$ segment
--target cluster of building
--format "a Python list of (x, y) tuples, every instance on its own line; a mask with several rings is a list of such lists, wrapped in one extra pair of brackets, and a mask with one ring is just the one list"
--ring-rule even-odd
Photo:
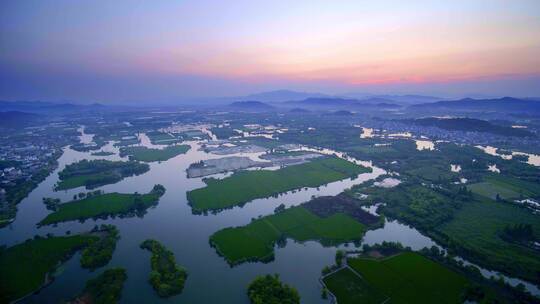
[(58, 157), (61, 147), (75, 140), (76, 136), (69, 132), (64, 134), (55, 132), (50, 132), (45, 128), (36, 128), (34, 129), (29, 129), (24, 132), (15, 134), (7, 134), (0, 137), (0, 214), (9, 210), (13, 202), (8, 202), (8, 196), (11, 191), (17, 191), (19, 186), (27, 181), (32, 180), (32, 177), (43, 169), (50, 168), (51, 161)]
[(484, 132), (447, 130), (431, 126), (426, 126), (404, 123), (399, 121), (387, 120), (380, 120), (378, 121), (370, 121), (367, 125), (371, 128), (383, 130), (388, 133), (400, 132), (403, 133), (411, 133), (419, 137), (425, 137), (434, 140), (438, 140), (449, 141), (457, 143), (472, 145), (496, 145), (499, 143), (505, 143), (506, 146), (521, 147), (533, 147), (539, 145), (538, 138), (511, 137)]

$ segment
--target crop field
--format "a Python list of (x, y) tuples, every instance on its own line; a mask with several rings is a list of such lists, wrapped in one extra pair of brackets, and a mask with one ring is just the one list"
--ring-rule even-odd
[(442, 180), (450, 180), (457, 177), (457, 174), (450, 171), (448, 167), (441, 168), (437, 166), (431, 165), (423, 166), (412, 169), (405, 172), (411, 175), (416, 176), (429, 181), (436, 182)]
[(498, 234), (508, 225), (522, 224), (531, 224), (537, 239), (540, 235), (540, 222), (537, 215), (533, 215), (530, 211), (505, 202), (497, 202), (486, 199), (482, 201), (474, 201), (463, 206), (454, 216), (452, 220), (437, 229), (448, 236), (452, 242), (458, 244), (472, 254), (471, 258), (479, 264), (488, 263), (497, 269), (519, 277), (527, 278), (532, 281), (537, 279), (537, 274), (540, 270), (540, 259), (534, 250), (520, 245), (504, 241)]
[(177, 143), (182, 141), (182, 138), (179, 138), (172, 135), (172, 134), (160, 132), (149, 132), (145, 134), (149, 137), (149, 138), (152, 144), (157, 145), (168, 145)]
[(413, 252), (406, 252), (389, 258), (381, 260), (366, 258), (354, 258), (348, 260), (348, 264), (364, 278), (368, 284), (380, 292), (390, 297), (391, 303), (460, 303), (462, 294), (469, 283), (466, 278), (448, 269), (441, 265)]
[(228, 208), (248, 202), (254, 199), (268, 197), (280, 193), (304, 187), (316, 187), (331, 182), (340, 180), (370, 171), (371, 170), (338, 158), (332, 157), (313, 160), (308, 163), (286, 167), (275, 171), (263, 170), (238, 172), (229, 177), (220, 180), (212, 179), (206, 179), (207, 187), (193, 190), (187, 193), (188, 199), (194, 211), (218, 210)]
[(85, 246), (92, 240), (98, 238), (93, 236), (73, 235), (75, 236), (42, 238), (30, 240), (6, 249), (0, 252), (0, 303), (7, 303), (19, 298), (37, 289), (45, 283), (46, 274), (50, 272), (71, 253)]
[(326, 218), (318, 217), (306, 209), (300, 206), (287, 209), (282, 212), (256, 220), (245, 226), (232, 228), (226, 228), (217, 232), (211, 236), (211, 241), (230, 264), (235, 264), (250, 260), (264, 260), (272, 256), (274, 246), (281, 237), (289, 237), (299, 241), (318, 240), (325, 244), (332, 244), (361, 239), (366, 229), (364, 225), (347, 215), (341, 214), (335, 214)]
[(190, 145), (175, 145), (173, 146), (169, 146), (163, 149), (153, 149), (145, 147), (140, 146), (134, 147), (128, 147), (122, 148), (120, 152), (121, 156), (129, 155), (129, 158), (132, 160), (148, 162), (165, 161), (170, 159), (178, 155), (186, 153), (190, 149)]
[(109, 193), (75, 201), (60, 204), (58, 210), (50, 214), (41, 221), (38, 225), (47, 225), (67, 221), (80, 220), (108, 215), (121, 214), (140, 209), (145, 209), (151, 206), (157, 202), (160, 196), (159, 194), (151, 192), (151, 193), (139, 195), (135, 194)]
[(506, 176), (490, 175), (486, 177), (484, 182), (473, 184), (469, 186), (470, 190), (479, 195), (493, 199), (495, 199), (498, 193), (502, 199), (517, 199), (521, 196), (526, 197), (540, 197), (540, 185), (529, 182)]
[(336, 297), (339, 304), (355, 304), (359, 303), (372, 304), (379, 304), (384, 302), (384, 301), (389, 298), (372, 287), (364, 280), (348, 268), (343, 268), (338, 271), (324, 278), (323, 280), (329, 291)]

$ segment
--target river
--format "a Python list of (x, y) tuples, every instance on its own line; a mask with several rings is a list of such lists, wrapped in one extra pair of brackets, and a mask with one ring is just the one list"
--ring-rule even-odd
[[(39, 228), (35, 225), (49, 213), (42, 202), (42, 197), (53, 197), (68, 201), (75, 194), (85, 190), (80, 188), (56, 192), (52, 190), (58, 181), (58, 172), (68, 164), (84, 159), (127, 160), (118, 156), (118, 150), (109, 142), (102, 150), (117, 152), (114, 156), (93, 156), (88, 152), (78, 152), (66, 147), (63, 154), (59, 159), (59, 168), (50, 175), (19, 204), (16, 220), (9, 226), (0, 230), (1, 244), (11, 246), (34, 236), (47, 234), (64, 235), (68, 230), (74, 233), (87, 231), (97, 224), (113, 224), (117, 226), (121, 236), (111, 261), (108, 265), (93, 272), (80, 268), (78, 254), (64, 264), (57, 279), (38, 294), (25, 299), (24, 303), (57, 303), (71, 298), (81, 292), (86, 281), (109, 267), (123, 267), (127, 269), (128, 276), (122, 295), (121, 303), (145, 303), (152, 302), (175, 303), (249, 303), (246, 293), (247, 285), (259, 274), (278, 273), (282, 280), (298, 289), (303, 303), (329, 303), (320, 297), (321, 291), (318, 279), (323, 267), (334, 263), (335, 247), (325, 247), (314, 241), (299, 243), (289, 240), (284, 248), (275, 248), (275, 260), (270, 263), (245, 263), (231, 268), (209, 244), (209, 236), (222, 228), (249, 224), (252, 218), (271, 214), (278, 205), (294, 206), (309, 200), (314, 195), (335, 195), (352, 186), (387, 173), (368, 162), (352, 160), (373, 168), (373, 172), (319, 187), (288, 192), (276, 198), (257, 199), (243, 206), (225, 210), (215, 215), (193, 215), (186, 199), (186, 192), (193, 189), (204, 187), (202, 178), (187, 178), (186, 170), (189, 165), (200, 160), (223, 157), (199, 150), (201, 142), (187, 142), (192, 147), (187, 153), (163, 162), (150, 163), (150, 171), (144, 174), (127, 178), (115, 184), (99, 187), (106, 192), (149, 192), (156, 183), (164, 185), (167, 190), (157, 206), (148, 210), (146, 216), (120, 219), (89, 220), (84, 223), (70, 222)], [(189, 276), (182, 294), (166, 299), (159, 299), (148, 282), (150, 270), (150, 253), (139, 248), (140, 243), (148, 238), (157, 239), (174, 252), (177, 262), (188, 269)], [(414, 229), (390, 220), (383, 228), (367, 232), (365, 241), (371, 244), (384, 241), (401, 241), (403, 245), (418, 249), (435, 243)], [(235, 155), (258, 159), (259, 153), (240, 153)], [(314, 150), (332, 155), (337, 151), (307, 148), (301, 150)], [(146, 136), (142, 135), (143, 145), (151, 146)], [(341, 157), (351, 159), (340, 153), (336, 153)]]

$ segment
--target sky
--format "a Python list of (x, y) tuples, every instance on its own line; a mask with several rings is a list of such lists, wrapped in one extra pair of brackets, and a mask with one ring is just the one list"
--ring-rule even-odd
[(139, 1), (5, 0), (0, 2), (0, 100), (66, 100), (86, 102), (158, 102), (217, 96), (238, 96), (257, 92), (282, 89), (339, 94), (350, 92), (385, 94), (422, 94), (446, 97), (483, 96), (540, 96), (540, 0), (372, 1), (255, 1), (179, 1), (167, 0)]

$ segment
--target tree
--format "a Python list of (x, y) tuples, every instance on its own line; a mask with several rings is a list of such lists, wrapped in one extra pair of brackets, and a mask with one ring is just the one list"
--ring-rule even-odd
[(342, 250), (337, 250), (335, 256), (335, 261), (337, 266), (340, 267), (342, 266), (342, 262), (344, 257), (345, 257), (345, 252)]
[(248, 287), (248, 296), (252, 304), (296, 304), (300, 303), (300, 297), (296, 289), (293, 288), (288, 285), (281, 282), (277, 274), (273, 275), (260, 276), (253, 280)]

